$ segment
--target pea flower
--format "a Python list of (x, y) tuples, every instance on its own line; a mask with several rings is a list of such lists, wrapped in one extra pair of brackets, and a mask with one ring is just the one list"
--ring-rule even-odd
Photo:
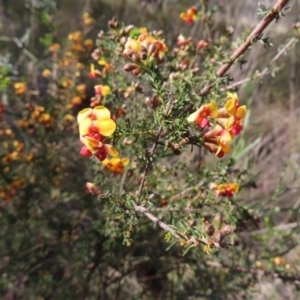
[(17, 95), (21, 95), (25, 93), (27, 90), (27, 88), (26, 83), (22, 82), (18, 82), (14, 83), (15, 94)]
[(109, 136), (113, 134), (116, 128), (116, 123), (111, 119), (111, 115), (109, 110), (103, 106), (97, 106), (93, 108), (87, 108), (80, 111), (77, 117), (77, 120), (79, 124), (79, 128), (80, 136), (85, 136), (92, 133), (97, 133), (103, 136)]
[(236, 183), (229, 183), (221, 184), (219, 185), (215, 183), (211, 183), (210, 188), (213, 190), (215, 190), (215, 194), (217, 197), (221, 196), (231, 198), (239, 191), (239, 185)]
[(204, 147), (210, 151), (210, 152), (215, 154), (216, 156), (220, 158), (224, 156), (226, 154), (230, 153), (231, 149), (230, 143), (232, 140), (232, 136), (227, 130), (223, 129), (220, 125), (216, 125), (212, 130), (210, 130), (203, 135), (204, 141)]
[(82, 18), (84, 25), (89, 26), (94, 25), (96, 23), (95, 19), (94, 19), (91, 17), (89, 12), (85, 12), (82, 16)]
[(215, 101), (213, 100), (208, 104), (202, 105), (198, 110), (190, 115), (187, 120), (190, 123), (194, 123), (198, 125), (199, 127), (204, 128), (210, 126), (210, 123), (207, 117), (216, 118), (218, 115), (218, 107)]
[(118, 152), (111, 145), (104, 143), (104, 137), (107, 137), (113, 134), (116, 128), (116, 124), (114, 120), (111, 119), (111, 115), (109, 110), (102, 106), (97, 106), (94, 108), (87, 108), (79, 112), (77, 119), (79, 126), (80, 140), (83, 145), (80, 154), (86, 157), (90, 157), (94, 154), (102, 162), (108, 155), (113, 156), (118, 156)]
[(101, 163), (106, 167), (113, 173), (116, 174), (123, 173), (125, 169), (125, 165), (126, 167), (129, 163), (131, 161), (127, 158), (114, 158), (110, 159), (106, 159)]
[(80, 138), (81, 143), (84, 145), (81, 150), (80, 153), (81, 155), (86, 157), (90, 157), (94, 154), (96, 158), (97, 158), (101, 161), (105, 160), (108, 154), (109, 155), (117, 158), (118, 154), (117, 150), (110, 145), (106, 144), (101, 141), (102, 139), (101, 135), (100, 135), (96, 133), (93, 133), (88, 136), (84, 136)]
[(189, 24), (193, 24), (197, 17), (197, 9), (194, 5), (193, 7), (191, 7), (185, 12), (180, 13), (180, 18), (185, 21), (185, 22)]
[(227, 94), (229, 98), (226, 103), (224, 108), (219, 111), (218, 118), (218, 123), (222, 126), (232, 134), (234, 135), (238, 135), (243, 128), (241, 124), (246, 114), (246, 107), (245, 105), (241, 106), (239, 105), (239, 101), (236, 93), (230, 93), (228, 92)]
[(97, 85), (93, 88), (95, 88), (95, 93), (96, 95), (100, 95), (104, 97), (110, 94), (111, 92), (111, 90), (109, 86), (107, 85)]

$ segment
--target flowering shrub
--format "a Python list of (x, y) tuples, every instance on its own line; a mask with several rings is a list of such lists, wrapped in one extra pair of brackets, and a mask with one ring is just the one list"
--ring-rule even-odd
[[(219, 38), (213, 39), (211, 34), (169, 36), (166, 32), (123, 24), (113, 17), (108, 23), (108, 29), (99, 31), (96, 39), (88, 30), (98, 24), (92, 13), (85, 12), (82, 16), (80, 27), (69, 33), (64, 41), (44, 43), (49, 60), (38, 71), (45, 90), (38, 89), (26, 76), (11, 80), (9, 76), (3, 76), (3, 89), (12, 101), (0, 103), (1, 175), (0, 186), (4, 270), (1, 286), (6, 294), (17, 298), (34, 291), (34, 297), (63, 299), (70, 298), (130, 298), (149, 299), (153, 286), (157, 286), (159, 298), (166, 299), (186, 298), (194, 294), (200, 281), (206, 296), (215, 297), (207, 292), (214, 285), (230, 290), (233, 275), (225, 270), (238, 257), (245, 273), (257, 274), (256, 268), (273, 274), (281, 266), (285, 272), (292, 272), (290, 264), (279, 256), (276, 251), (267, 250), (261, 257), (259, 249), (251, 255), (243, 248), (250, 248), (244, 232), (259, 229), (263, 210), (259, 203), (249, 204), (250, 194), (256, 183), (256, 174), (251, 174), (240, 159), (254, 146), (244, 140), (251, 109), (242, 91), (237, 91), (227, 71), (258, 41), (266, 45), (268, 41), (262, 38), (263, 26), (259, 27), (236, 47), (232, 43), (233, 31), (228, 29), (218, 32)], [(210, 27), (216, 8), (210, 6), (203, 0), (200, 5), (191, 7), (178, 14), (178, 21), (184, 30), (198, 24)], [(282, 17), (285, 2), (269, 11), (265, 10), (265, 18), (270, 21)], [(253, 285), (254, 279), (237, 275), (233, 287), (242, 286), (243, 291)], [(138, 278), (146, 278), (142, 285), (132, 289), (121, 282), (124, 278), (132, 283)], [(269, 257), (270, 266), (261, 261)], [(181, 277), (185, 289), (179, 288)], [(257, 250), (268, 242), (261, 241)], [(158, 285), (161, 278), (166, 285)], [(150, 259), (154, 261), (153, 265), (147, 264)]]

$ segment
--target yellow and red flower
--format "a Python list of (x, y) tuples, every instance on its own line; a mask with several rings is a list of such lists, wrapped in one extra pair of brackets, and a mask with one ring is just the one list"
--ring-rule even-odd
[(180, 13), (180, 18), (185, 21), (185, 22), (189, 24), (193, 24), (197, 17), (197, 9), (194, 5), (193, 7), (191, 7), (185, 12)]
[(96, 95), (100, 95), (104, 97), (110, 94), (111, 92), (111, 90), (109, 86), (107, 85), (97, 85), (93, 88), (95, 88), (95, 93)]
[(242, 122), (245, 117), (246, 113), (246, 107), (245, 105), (241, 106), (239, 105), (239, 101), (236, 93), (229, 93), (228, 91), (227, 96), (228, 94), (228, 99), (226, 103), (224, 108), (219, 111), (218, 118), (218, 123), (222, 126), (232, 134), (234, 135), (238, 135), (243, 128), (242, 126)]
[(208, 104), (202, 105), (199, 109), (188, 117), (187, 121), (190, 123), (194, 123), (198, 125), (199, 127), (204, 128), (209, 126), (210, 124), (208, 117), (215, 118), (218, 116), (218, 107), (215, 101), (213, 100)]
[(111, 119), (111, 115), (109, 110), (103, 106), (98, 106), (94, 108), (87, 108), (80, 111), (78, 115), (77, 120), (79, 124), (79, 128), (80, 136), (85, 136), (93, 133), (97, 133), (103, 136), (107, 137), (113, 134), (116, 128), (116, 122)]
[(109, 169), (112, 173), (116, 174), (123, 173), (125, 169), (125, 165), (126, 167), (129, 163), (131, 161), (127, 158), (116, 158), (118, 157), (110, 159), (105, 159), (102, 163), (105, 167)]
[(210, 130), (203, 135), (204, 141), (204, 147), (208, 149), (211, 153), (214, 153), (217, 157), (221, 158), (222, 157), (226, 154), (230, 153), (231, 149), (230, 143), (232, 140), (232, 136), (229, 132), (218, 125), (217, 125), (211, 130)]
[(215, 183), (211, 183), (210, 188), (215, 191), (215, 195), (219, 197), (220, 196), (231, 198), (236, 194), (238, 193), (239, 189), (239, 185), (236, 183), (231, 183), (221, 184), (219, 185)]
[(109, 110), (102, 106), (98, 106), (94, 108), (87, 108), (79, 112), (77, 119), (79, 124), (80, 142), (84, 145), (81, 150), (80, 154), (86, 157), (90, 157), (94, 154), (99, 160), (103, 161), (108, 155), (116, 157), (118, 154), (117, 150), (112, 147), (111, 145), (104, 143), (104, 137), (107, 137), (113, 134), (116, 128), (116, 124), (114, 120), (111, 119), (111, 115)]

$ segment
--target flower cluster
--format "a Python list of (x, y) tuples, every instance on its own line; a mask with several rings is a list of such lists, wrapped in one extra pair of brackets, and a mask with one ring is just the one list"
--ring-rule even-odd
[(105, 160), (108, 155), (115, 157), (119, 156), (117, 150), (113, 148), (110, 144), (105, 143), (105, 137), (111, 136), (114, 132), (116, 128), (116, 124), (115, 121), (111, 119), (111, 115), (109, 110), (103, 106), (99, 106), (92, 108), (86, 108), (79, 112), (77, 119), (79, 126), (80, 140), (83, 145), (80, 154), (86, 157), (90, 157), (93, 155), (101, 161)]
[(180, 18), (185, 21), (185, 22), (189, 24), (193, 24), (197, 17), (197, 9), (194, 5), (193, 7), (191, 7), (185, 12), (180, 13)]
[[(206, 148), (220, 158), (231, 151), (230, 144), (234, 137), (238, 135), (244, 127), (241, 126), (246, 114), (246, 105), (240, 106), (236, 93), (227, 93), (228, 99), (226, 102), (225, 107), (218, 109), (216, 102), (212, 100), (209, 104), (202, 105), (198, 110), (190, 115), (187, 120), (190, 123), (194, 123), (202, 129), (209, 128), (207, 131), (203, 132), (202, 136), (204, 140), (204, 147)], [(210, 128), (212, 122), (216, 126)]]
[(123, 69), (127, 72), (131, 72), (136, 75), (143, 73), (142, 65), (143, 65), (142, 61), (154, 61), (158, 64), (164, 62), (164, 56), (168, 49), (166, 45), (161, 41), (155, 38), (148, 33), (142, 33), (136, 40), (128, 37), (123, 53), (124, 57), (133, 61), (133, 63), (126, 64)]

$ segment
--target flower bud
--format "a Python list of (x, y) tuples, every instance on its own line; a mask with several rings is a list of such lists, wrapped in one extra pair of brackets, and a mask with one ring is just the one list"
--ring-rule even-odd
[(129, 63), (124, 66), (124, 71), (126, 72), (130, 72), (138, 68), (139, 68), (137, 64), (131, 63)]
[(134, 63), (140, 64), (141, 63), (141, 59), (139, 58), (140, 57), (135, 54), (133, 54), (132, 53), (131, 58)]
[(160, 106), (161, 104), (161, 100), (160, 102), (159, 96), (156, 95), (151, 98), (147, 97), (146, 96), (145, 102), (147, 106), (153, 110), (154, 110)]
[(154, 43), (150, 45), (148, 49), (148, 54), (149, 56), (153, 55), (154, 57), (157, 56), (158, 52), (158, 50), (155, 44)]
[(98, 195), (102, 194), (102, 192), (94, 183), (88, 182), (87, 181), (86, 186), (90, 193)]
[(214, 234), (215, 230), (214, 225), (210, 223), (209, 223), (205, 225), (205, 232), (210, 236), (212, 236)]
[(233, 231), (233, 230), (232, 226), (231, 226), (227, 224), (226, 224), (222, 226), (221, 231), (225, 236), (226, 236), (232, 233)]
[(129, 25), (125, 27), (125, 31), (127, 34), (132, 30), (133, 30), (135, 26), (131, 24), (132, 25)]
[(140, 55), (140, 57), (142, 60), (146, 60), (148, 56), (147, 52), (142, 51)]

